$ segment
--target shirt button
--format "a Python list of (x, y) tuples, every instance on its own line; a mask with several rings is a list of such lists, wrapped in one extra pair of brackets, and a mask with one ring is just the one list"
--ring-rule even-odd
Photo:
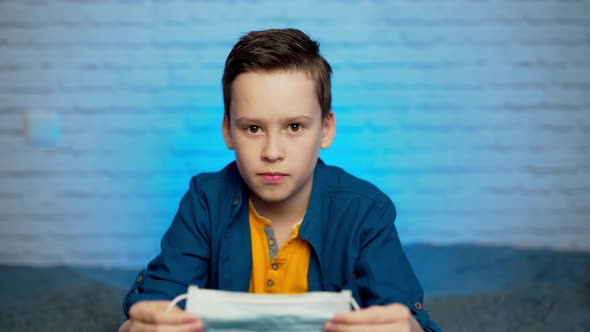
[(418, 300), (416, 303), (415, 301), (414, 307), (418, 310), (422, 310), (423, 307), (422, 302), (421, 304)]
[(268, 242), (270, 246), (274, 246), (275, 244), (275, 243), (274, 239), (270, 239)]
[(274, 263), (276, 264), (272, 264), (271, 266), (273, 270), (278, 270), (279, 267), (278, 264)]
[(237, 206), (239, 202), (239, 200), (238, 199), (234, 199), (232, 203), (234, 205), (232, 206)]
[(271, 287), (275, 284), (274, 283), (273, 281), (269, 279), (267, 282), (267, 286), (270, 287)]

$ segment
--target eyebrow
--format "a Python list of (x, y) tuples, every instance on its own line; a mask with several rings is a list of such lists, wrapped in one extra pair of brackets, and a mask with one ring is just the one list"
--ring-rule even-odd
[[(289, 117), (281, 120), (281, 122), (285, 122), (287, 123), (313, 121), (312, 117), (310, 117), (305, 115), (301, 115), (299, 116)], [(241, 125), (241, 124), (250, 123), (260, 123), (265, 122), (255, 118), (244, 117), (240, 117), (235, 120), (236, 124)]]

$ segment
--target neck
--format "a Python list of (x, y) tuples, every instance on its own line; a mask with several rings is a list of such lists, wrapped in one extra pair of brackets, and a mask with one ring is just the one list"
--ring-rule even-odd
[(308, 190), (303, 190), (297, 195), (281, 201), (265, 201), (254, 194), (251, 195), (251, 200), (254, 207), (260, 215), (271, 220), (275, 224), (282, 224), (287, 223), (293, 225), (301, 220), (304, 216), (307, 209), (311, 192), (311, 184), (308, 188), (304, 188)]

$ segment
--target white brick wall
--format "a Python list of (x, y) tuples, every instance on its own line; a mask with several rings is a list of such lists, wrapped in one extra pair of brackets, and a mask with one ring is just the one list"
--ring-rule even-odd
[[(273, 1), (54, 1), (0, 1), (0, 263), (99, 265), (143, 265), (153, 256), (192, 174), (222, 168), (233, 156), (224, 146), (219, 128), (223, 109), (220, 82), (225, 57), (239, 36), (254, 29), (296, 26), (320, 41), (323, 53), (335, 69), (333, 93), (339, 133), (333, 146), (322, 154), (325, 159), (377, 184), (395, 200), (399, 214), (397, 223), (404, 242), (507, 244), (590, 250), (590, 1), (297, 1), (288, 5)], [(23, 113), (35, 109), (56, 111), (61, 121), (62, 137), (57, 147), (30, 146), (23, 136)]]

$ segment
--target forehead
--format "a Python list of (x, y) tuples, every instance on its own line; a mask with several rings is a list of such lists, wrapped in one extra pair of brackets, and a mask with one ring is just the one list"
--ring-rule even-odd
[(246, 116), (283, 115), (288, 116), (322, 114), (316, 90), (316, 84), (305, 71), (273, 71), (267, 72), (255, 71), (241, 74), (237, 76), (232, 85), (231, 105), (230, 110), (233, 115)]

